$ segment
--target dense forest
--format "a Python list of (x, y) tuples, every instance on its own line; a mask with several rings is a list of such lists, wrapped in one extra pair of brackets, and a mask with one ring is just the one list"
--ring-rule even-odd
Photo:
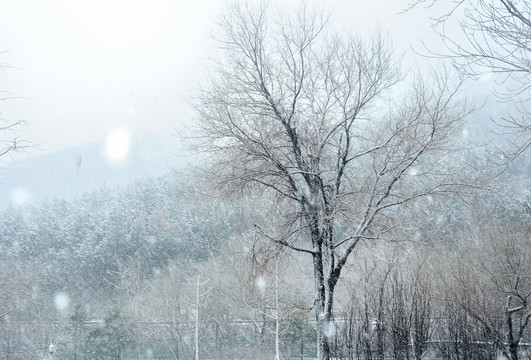
[[(197, 179), (189, 175), (171, 173), (160, 178), (143, 180), (121, 188), (102, 187), (73, 201), (54, 200), (39, 206), (28, 206), (4, 211), (1, 223), (2, 283), (1, 356), (4, 360), (46, 356), (49, 343), (55, 344), (58, 358), (82, 359), (116, 358), (190, 359), (194, 357), (196, 336), (198, 340), (200, 358), (270, 358), (278, 334), (281, 353), (292, 358), (315, 357), (315, 339), (311, 274), (306, 271), (308, 259), (285, 250), (258, 236), (253, 224), (259, 217), (263, 198), (248, 198), (216, 200), (201, 195), (204, 189), (196, 187)], [(384, 353), (397, 359), (431, 353), (446, 358), (490, 358), (506, 343), (508, 331), (523, 344), (531, 343), (531, 334), (524, 324), (531, 289), (530, 198), (521, 194), (528, 186), (528, 174), (524, 176), (505, 175), (503, 191), (481, 193), (470, 203), (433, 199), (431, 203), (419, 204), (415, 210), (415, 224), (375, 241), (367, 240), (357, 249), (356, 260), (347, 265), (334, 316), (334, 339), (332, 355), (345, 358), (375, 358)]]

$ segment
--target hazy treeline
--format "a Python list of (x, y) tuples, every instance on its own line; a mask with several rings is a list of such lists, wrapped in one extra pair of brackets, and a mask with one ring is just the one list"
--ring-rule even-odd
[[(74, 345), (65, 340), (71, 336), (70, 331), (56, 330), (72, 324), (103, 320), (122, 321), (123, 301), (138, 285), (142, 288), (164, 274), (183, 272), (191, 276), (196, 263), (207, 260), (213, 252), (233, 234), (235, 213), (233, 206), (211, 202), (198, 202), (191, 200), (192, 190), (172, 176), (158, 179), (147, 179), (126, 188), (102, 188), (71, 202), (56, 200), (37, 206), (30, 206), (4, 211), (1, 223), (1, 312), (6, 314), (2, 319), (2, 358), (20, 357), (20, 352), (32, 356), (42, 350), (42, 342), (54, 342), (70, 348), (79, 342), (92, 341), (94, 336), (99, 337), (108, 330), (99, 327), (77, 338)], [(71, 351), (93, 358), (84, 346)], [(98, 351), (109, 348), (100, 344)]]

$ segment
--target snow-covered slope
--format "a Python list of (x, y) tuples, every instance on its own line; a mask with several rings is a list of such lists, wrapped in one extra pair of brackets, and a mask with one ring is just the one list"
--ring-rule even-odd
[(165, 143), (154, 137), (147, 137), (140, 139), (132, 139), (130, 149), (126, 156), (119, 160), (110, 160), (106, 154), (105, 144), (99, 143), (85, 145), (22, 160), (0, 169), (0, 209), (27, 203), (39, 204), (48, 199), (58, 198), (71, 199), (104, 184), (111, 186), (128, 183), (142, 177), (160, 175), (182, 165), (184, 161), (182, 156), (178, 156), (169, 144)]

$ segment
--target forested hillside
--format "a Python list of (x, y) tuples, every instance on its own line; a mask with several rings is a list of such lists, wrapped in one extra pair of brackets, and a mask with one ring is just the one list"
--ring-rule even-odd
[[(1, 224), (2, 288), (2, 313), (11, 312), (1, 319), (6, 324), (3, 339), (8, 349), (20, 348), (20, 341), (40, 342), (43, 334), (56, 342), (65, 341), (58, 339), (69, 334), (51, 334), (45, 325), (36, 333), (26, 331), (27, 321), (31, 319), (31, 326), (42, 327), (47, 320), (56, 325), (59, 320), (69, 320), (63, 325), (68, 327), (72, 317), (93, 321), (102, 320), (118, 309), (124, 294), (131, 291), (133, 271), (142, 282), (135, 285), (144, 287), (155, 278), (170, 271), (181, 272), (189, 277), (195, 273), (197, 264), (208, 259), (234, 234), (237, 208), (212, 201), (196, 201), (192, 184), (179, 179), (175, 174), (156, 179), (144, 179), (124, 188), (103, 187), (92, 193), (87, 193), (73, 201), (57, 200), (48, 202), (40, 206), (26, 206), (4, 212)], [(37, 338), (20, 338), (20, 331)], [(57, 297), (66, 301), (57, 309)], [(7, 352), (1, 358), (10, 358)]]
[[(254, 225), (264, 197), (217, 200), (202, 196), (204, 188), (196, 186), (198, 179), (187, 175), (173, 173), (157, 178), (148, 178), (125, 187), (104, 187), (71, 201), (51, 201), (39, 206), (29, 206), (4, 211), (0, 226), (2, 266), (1, 331), (3, 359), (27, 358), (46, 354), (48, 344), (53, 343), (63, 358), (138, 358), (188, 359), (193, 356), (197, 335), (202, 358), (269, 357), (278, 332), (281, 352), (295, 357), (315, 355), (315, 336), (312, 318), (313, 303), (311, 274), (306, 272), (308, 258), (294, 254), (277, 260), (274, 254), (285, 251), (259, 235)], [(376, 242), (369, 240), (358, 249), (357, 260), (348, 264), (344, 275), (345, 285), (338, 290), (338, 309), (334, 314), (334, 355), (368, 357), (378, 353), (394, 353), (396, 359), (406, 355), (414, 335), (414, 351), (420, 354), (428, 351), (452, 357), (458, 354), (490, 354), (496, 347), (496, 342), (505, 342), (510, 318), (515, 334), (522, 328), (531, 284), (530, 199), (514, 176), (504, 178), (509, 187), (494, 193), (479, 193), (472, 203), (440, 200), (420, 204), (414, 209), (415, 223), (409, 230), (394, 231)], [(522, 334), (522, 343), (531, 342), (530, 334), (527, 328)]]

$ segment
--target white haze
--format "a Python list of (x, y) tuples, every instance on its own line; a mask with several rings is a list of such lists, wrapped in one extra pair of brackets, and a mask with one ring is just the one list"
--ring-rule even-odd
[[(0, 62), (3, 66), (0, 88), (9, 99), (0, 103), (0, 116), (7, 121), (25, 120), (30, 124), (19, 136), (34, 144), (24, 152), (2, 158), (4, 167), (1, 171), (0, 209), (7, 204), (38, 203), (45, 197), (68, 197), (99, 185), (82, 173), (91, 168), (110, 168), (109, 173), (98, 174), (100, 183), (115, 184), (117, 178), (130, 181), (140, 175), (160, 175), (162, 166), (169, 169), (176, 163), (187, 162), (176, 134), (194, 117), (188, 105), (191, 95), (208, 73), (217, 52), (214, 40), (217, 20), (224, 10), (225, 2), (210, 0), (185, 1), (159, 0), (155, 2), (116, 0), (110, 1), (18, 0), (3, 3), (0, 15)], [(417, 55), (416, 51), (424, 51), (424, 42), (434, 49), (441, 45), (430, 26), (432, 22), (423, 7), (402, 14), (408, 1), (379, 0), (368, 3), (340, 0), (332, 2), (316, 1), (310, 6), (331, 13), (331, 28), (368, 38), (378, 30), (390, 37), (406, 71), (429, 64), (430, 59)], [(159, 139), (156, 148), (150, 147), (150, 151), (160, 155), (150, 156), (149, 163), (155, 171), (134, 171), (132, 162), (146, 146), (144, 139)], [(274, 1), (271, 6), (273, 12), (283, 8), (293, 9), (298, 6), (298, 1), (291, 0), (287, 2)], [(19, 162), (25, 158), (46, 156), (47, 168)], [(93, 146), (94, 142), (103, 149), (102, 154), (78, 150), (80, 146)], [(64, 149), (70, 150), (56, 157), (49, 155)]]
[[(26, 132), (26, 138), (39, 145), (28, 153), (34, 155), (95, 141), (104, 141), (113, 130), (123, 129), (135, 136), (149, 132), (162, 137), (174, 133), (176, 128), (192, 116), (185, 102), (204, 74), (210, 59), (216, 52), (212, 38), (217, 18), (223, 9), (224, 2), (203, 0), (189, 1), (159, 0), (155, 2), (115, 0), (77, 1), (52, 0), (48, 1), (17, 0), (3, 3), (0, 15), (0, 62), (11, 67), (4, 69), (0, 84), (0, 89), (20, 98), (2, 103), (2, 118), (13, 120), (23, 119), (33, 124)], [(407, 3), (380, 0), (369, 4), (343, 0), (330, 3), (316, 2), (317, 7), (333, 11), (333, 25), (340, 29), (369, 34), (377, 27), (389, 33), (399, 51), (409, 51), (410, 44), (420, 49), (421, 39), (433, 38), (429, 20), (424, 12), (398, 14)]]

